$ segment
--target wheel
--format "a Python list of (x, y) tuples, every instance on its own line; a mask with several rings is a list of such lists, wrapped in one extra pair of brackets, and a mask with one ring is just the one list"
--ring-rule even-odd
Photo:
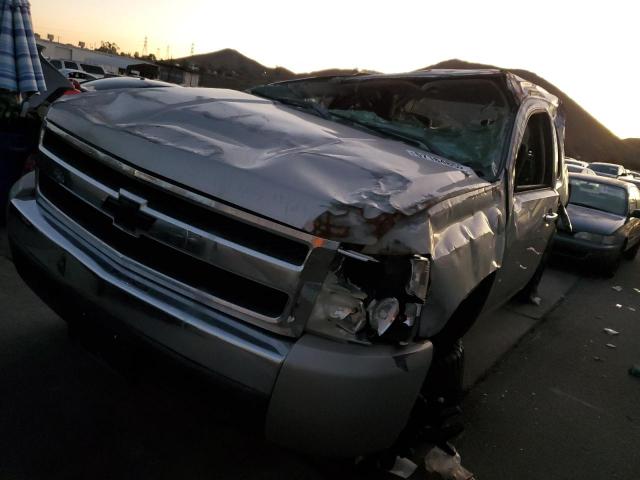
[(624, 259), (632, 261), (637, 255), (637, 254), (640, 249), (640, 242), (623, 253), (623, 255)]

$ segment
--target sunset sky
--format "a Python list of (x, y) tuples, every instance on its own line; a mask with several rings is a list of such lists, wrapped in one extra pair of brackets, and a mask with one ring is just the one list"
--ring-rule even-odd
[(48, 0), (31, 0), (34, 29), (42, 35), (53, 34), (63, 42), (76, 44), (81, 40), (98, 46), (101, 40), (116, 42), (124, 51), (142, 53), (144, 38), (148, 36), (148, 52), (166, 57), (168, 46), (172, 57), (188, 56), (193, 42), (197, 53), (233, 48), (267, 66), (283, 66), (299, 73), (332, 67), (373, 69), (384, 72), (409, 71), (451, 58), (530, 70), (549, 80), (578, 102), (619, 137), (640, 137), (640, 95), (635, 91), (639, 83), (640, 1), (570, 2), (540, 0), (535, 2), (430, 0), (361, 1), (351, 0), (309, 2), (288, 0), (219, 2), (196, 0), (167, 1), (163, 0), (84, 0), (71, 4)]

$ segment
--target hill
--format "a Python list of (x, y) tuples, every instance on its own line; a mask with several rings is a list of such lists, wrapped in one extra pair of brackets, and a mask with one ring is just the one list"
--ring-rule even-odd
[(175, 60), (179, 63), (198, 67), (200, 71), (200, 85), (206, 87), (229, 88), (243, 90), (261, 84), (290, 79), (311, 76), (344, 75), (350, 75), (360, 72), (355, 69), (329, 69), (315, 72), (303, 73), (295, 73), (283, 67), (270, 68), (263, 65), (233, 49), (225, 49), (219, 51), (186, 57)]

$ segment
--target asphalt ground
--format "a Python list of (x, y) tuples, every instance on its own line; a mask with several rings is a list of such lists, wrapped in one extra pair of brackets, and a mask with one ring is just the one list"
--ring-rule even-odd
[[(628, 374), (631, 364), (640, 364), (640, 258), (632, 262), (625, 262), (612, 280), (586, 275), (580, 278), (563, 301), (520, 340), (516, 347), (506, 354), (468, 394), (464, 403), (466, 430), (456, 443), (466, 467), (480, 479), (579, 479), (583, 480), (622, 479), (635, 480), (640, 478), (640, 379)], [(612, 337), (603, 331), (610, 328), (620, 333)]]
[[(269, 444), (262, 438), (260, 406), (231, 397), (199, 380), (156, 364), (141, 377), (123, 369), (117, 370), (85, 352), (70, 340), (65, 323), (24, 286), (6, 256), (6, 244), (0, 245), (0, 479), (149, 478), (159, 479), (244, 478), (276, 479), (391, 478), (383, 472), (372, 472), (354, 468), (350, 462), (311, 458)], [(466, 338), (468, 362), (466, 383), (469, 390), (465, 404), (466, 432), (454, 442), (462, 455), (464, 465), (480, 479), (573, 478), (639, 478), (640, 466), (637, 451), (640, 444), (640, 380), (626, 374), (631, 363), (639, 363), (640, 304), (638, 262), (625, 265), (613, 281), (581, 275), (585, 272), (551, 270), (543, 280), (544, 305), (537, 309), (512, 304), (479, 321)], [(621, 331), (612, 338), (601, 331), (605, 326)], [(613, 350), (606, 343), (617, 344)]]

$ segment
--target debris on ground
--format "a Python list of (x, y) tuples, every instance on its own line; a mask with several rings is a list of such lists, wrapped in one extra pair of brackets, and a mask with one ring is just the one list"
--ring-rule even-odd
[(619, 292), (620, 292), (624, 289), (623, 288), (622, 286), (612, 286), (611, 288), (616, 291)]
[(529, 299), (530, 303), (536, 306), (540, 306), (542, 301), (542, 300), (540, 296), (532, 295)]
[(630, 367), (628, 371), (630, 375), (640, 378), (640, 364), (636, 364), (631, 367)]
[(622, 308), (622, 305), (620, 304), (616, 304), (615, 307), (618, 308)]
[(462, 466), (460, 456), (453, 446), (446, 444), (439, 446), (435, 446), (429, 450), (424, 459), (424, 465), (426, 472), (426, 480), (475, 480), (474, 475)]
[(607, 346), (606, 347), (613, 349), (617, 348), (616, 345), (609, 343), (605, 345)]
[(627, 309), (630, 311), (635, 312), (636, 310), (636, 308), (628, 306)]
[(404, 457), (396, 456), (395, 462), (393, 466), (388, 472), (391, 474), (404, 479), (408, 479), (415, 471), (417, 469), (417, 465), (409, 459)]
[(604, 328), (603, 331), (609, 335), (613, 336), (618, 335), (621, 333), (613, 329), (609, 328)]
[(601, 357), (597, 356), (593, 356), (593, 360), (596, 361), (603, 361)]
[(634, 288), (634, 292), (635, 291), (638, 293), (640, 293), (640, 289), (636, 288)]

